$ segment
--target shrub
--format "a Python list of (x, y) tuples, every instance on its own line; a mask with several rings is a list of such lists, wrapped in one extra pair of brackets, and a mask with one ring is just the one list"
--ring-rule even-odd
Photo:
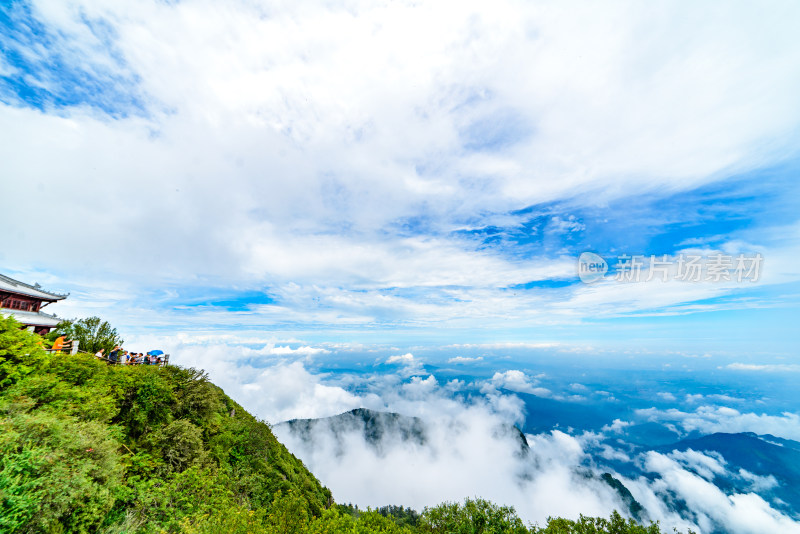
[(166, 464), (176, 471), (181, 472), (192, 464), (205, 458), (205, 453), (202, 438), (202, 434), (199, 428), (187, 420), (176, 420), (158, 431), (153, 438), (153, 449), (160, 453)]
[(22, 329), (22, 325), (13, 318), (0, 316), (0, 388), (4, 388), (28, 375), (48, 357), (42, 346), (42, 337)]
[(5, 411), (0, 436), (0, 532), (13, 532), (19, 529), (34, 532), (94, 532), (114, 504), (117, 491), (122, 484), (123, 469), (116, 450), (118, 445), (111, 435), (108, 428), (95, 422), (82, 422), (70, 417), (57, 416), (43, 412), (9, 412)]

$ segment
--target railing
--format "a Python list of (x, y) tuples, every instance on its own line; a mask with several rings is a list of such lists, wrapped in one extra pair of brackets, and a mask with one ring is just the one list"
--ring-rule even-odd
[(50, 348), (45, 351), (51, 353), (56, 353), (77, 354), (79, 346), (79, 341), (75, 340), (71, 340), (63, 343), (61, 347), (57, 349)]
[[(134, 362), (128, 361), (122, 362), (118, 360), (112, 360), (105, 356), (94, 356), (98, 359), (104, 361), (109, 364), (116, 365), (153, 365), (161, 367), (168, 365), (170, 356), (169, 354), (161, 354), (159, 360), (154, 364), (146, 360), (141, 362)], [(75, 340), (71, 340), (63, 343), (61, 347), (57, 349), (45, 349), (46, 352), (53, 354), (77, 354), (79, 345), (79, 341)]]
[(163, 354), (161, 360), (154, 364), (148, 361), (137, 362), (133, 362), (129, 361), (123, 362), (116, 360), (112, 360), (104, 356), (102, 357), (94, 355), (95, 357), (111, 365), (152, 365), (160, 367), (163, 367), (169, 364), (169, 354)]

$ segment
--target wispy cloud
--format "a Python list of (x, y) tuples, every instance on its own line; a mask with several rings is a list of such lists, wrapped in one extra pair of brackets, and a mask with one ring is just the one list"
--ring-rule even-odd
[(483, 360), (483, 357), (480, 356), (476, 357), (472, 357), (459, 356), (453, 357), (448, 359), (448, 363), (470, 363), (477, 362)]
[(745, 413), (729, 407), (704, 405), (691, 412), (682, 411), (678, 409), (661, 410), (654, 408), (636, 410), (637, 415), (647, 420), (677, 423), (687, 432), (698, 431), (707, 434), (718, 432), (753, 432), (759, 434), (769, 434), (795, 440), (800, 440), (800, 414), (789, 412), (778, 415), (760, 414), (751, 412)]
[(737, 363), (732, 363), (725, 366), (724, 368), (737, 371), (773, 372), (800, 372), (800, 365), (794, 364), (759, 364)]

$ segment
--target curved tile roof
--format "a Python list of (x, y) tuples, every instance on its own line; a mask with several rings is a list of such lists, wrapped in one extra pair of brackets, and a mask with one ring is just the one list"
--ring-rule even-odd
[(64, 299), (68, 295), (62, 295), (45, 291), (36, 285), (30, 285), (11, 278), (7, 276), (0, 274), (0, 291), (10, 292), (28, 296), (39, 299), (53, 302)]

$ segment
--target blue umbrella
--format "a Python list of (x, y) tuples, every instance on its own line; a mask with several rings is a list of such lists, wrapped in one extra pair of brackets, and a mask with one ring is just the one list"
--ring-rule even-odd
[(151, 355), (155, 356), (164, 354), (164, 352), (160, 350), (153, 350), (147, 353), (150, 355)]

